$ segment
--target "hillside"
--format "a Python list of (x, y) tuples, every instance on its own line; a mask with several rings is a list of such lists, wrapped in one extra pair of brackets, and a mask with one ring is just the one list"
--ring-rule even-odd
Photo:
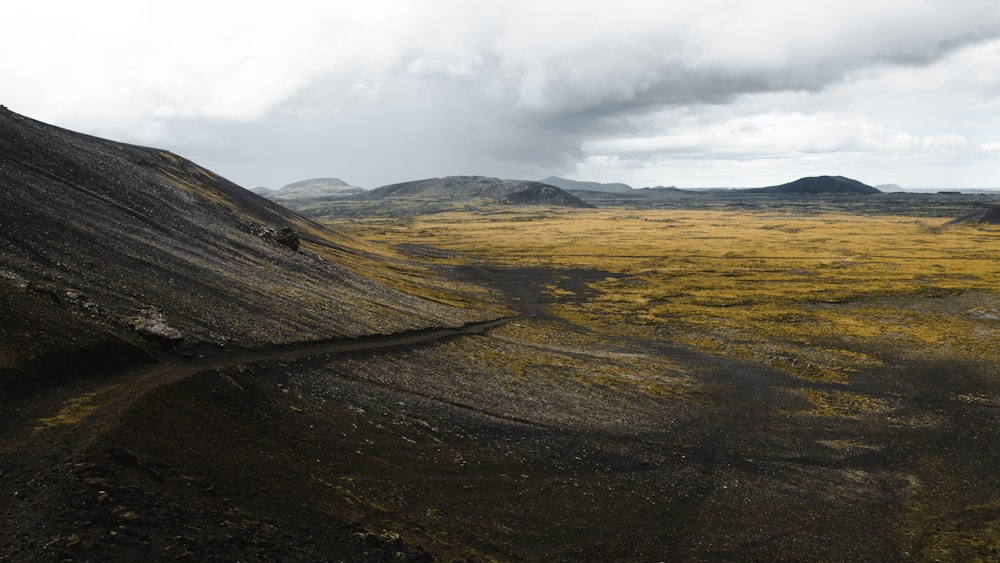
[(949, 221), (946, 225), (977, 225), (981, 224), (994, 225), (1000, 224), (1000, 205), (996, 204), (991, 204), (970, 213)]
[(0, 271), (0, 310), (5, 326), (0, 336), (0, 385), (28, 385), (28, 379), (75, 369), (96, 370), (106, 363), (122, 364), (145, 358), (147, 347), (251, 346), (401, 331), (429, 326), (462, 324), (476, 314), (402, 292), (359, 272), (379, 270), (378, 259), (360, 243), (307, 220), (169, 152), (108, 141), (53, 127), (4, 110), (0, 111)]
[(295, 195), (302, 197), (320, 197), (342, 195), (355, 195), (364, 191), (363, 189), (349, 184), (339, 178), (315, 178), (298, 181), (288, 184), (276, 191), (284, 196)]
[(878, 189), (855, 180), (841, 176), (820, 176), (802, 178), (792, 182), (780, 185), (761, 188), (748, 189), (743, 191), (776, 194), (876, 194), (881, 193)]
[(361, 194), (366, 190), (349, 184), (338, 178), (315, 178), (296, 182), (286, 185), (279, 189), (259, 194), (288, 208), (300, 211), (306, 211), (340, 199), (354, 197)]
[(576, 181), (554, 176), (541, 180), (541, 182), (547, 184), (569, 191), (591, 191), (595, 192), (628, 193), (632, 191), (632, 187), (623, 183), (607, 183), (580, 181)]
[(500, 204), (520, 204), (547, 205), (565, 207), (586, 208), (590, 206), (579, 199), (554, 186), (532, 181), (508, 180), (476, 176), (449, 176), (451, 177), (429, 179), (383, 186), (365, 194), (365, 198), (371, 200), (380, 200), (406, 198), (422, 198), (454, 203), (479, 199), (487, 199)]

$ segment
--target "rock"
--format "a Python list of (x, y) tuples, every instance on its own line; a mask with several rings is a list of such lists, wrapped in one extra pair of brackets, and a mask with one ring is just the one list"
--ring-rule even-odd
[(129, 318), (128, 322), (135, 331), (146, 339), (158, 342), (163, 345), (172, 347), (181, 343), (184, 339), (183, 334), (178, 330), (168, 325), (163, 318), (162, 313), (152, 309), (145, 309), (140, 316)]
[(300, 239), (297, 233), (292, 228), (284, 227), (277, 230), (273, 235), (275, 242), (284, 246), (294, 251), (298, 251), (300, 244)]
[(282, 227), (276, 230), (254, 222), (249, 222), (243, 227), (247, 232), (266, 240), (271, 241), (286, 247), (293, 251), (298, 251), (300, 244), (300, 239), (296, 231), (288, 227)]

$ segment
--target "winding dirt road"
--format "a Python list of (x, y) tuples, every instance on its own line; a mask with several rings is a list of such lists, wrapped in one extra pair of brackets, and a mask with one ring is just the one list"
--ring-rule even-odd
[(44, 442), (40, 433), (60, 426), (79, 425), (89, 418), (100, 418), (102, 413), (116, 411), (115, 406), (127, 403), (158, 387), (204, 371), (262, 362), (292, 362), (306, 358), (362, 351), (372, 351), (404, 347), (465, 336), (482, 335), (519, 317), (514, 316), (473, 323), (454, 328), (429, 328), (392, 335), (378, 335), (271, 346), (263, 349), (232, 349), (224, 351), (215, 350), (214, 354), (187, 358), (161, 353), (158, 363), (128, 370), (102, 378), (84, 379), (8, 399), (0, 416), (0, 453), (12, 449), (23, 452), (22, 447)]
[[(80, 478), (73, 470), (88, 465), (88, 449), (106, 433), (119, 425), (131, 406), (157, 390), (206, 372), (224, 373), (227, 369), (259, 363), (295, 363), (305, 359), (357, 352), (374, 352), (408, 347), (460, 337), (482, 335), (519, 317), (506, 317), (453, 328), (432, 328), (391, 335), (280, 345), (262, 349), (227, 350), (186, 358), (171, 354), (161, 354), (156, 364), (131, 369), (99, 378), (81, 379), (6, 398), (0, 411), (0, 498), (14, 500), (0, 503), (0, 560), (25, 560), (46, 556), (56, 534), (51, 530), (53, 510), (65, 501), (66, 487)], [(229, 379), (233, 386), (240, 384)]]

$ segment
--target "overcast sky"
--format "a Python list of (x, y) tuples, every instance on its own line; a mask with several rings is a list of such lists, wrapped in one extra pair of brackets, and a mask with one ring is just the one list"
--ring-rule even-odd
[(1000, 187), (1000, 0), (830, 0), (492, 1), (406, 0), (239, 2), (173, 0), (169, 2), (13, 0), (0, 8), (0, 104), (33, 118), (100, 136), (173, 150), (246, 187), (276, 187), (310, 177), (334, 176), (367, 188), (402, 181), (461, 173), (536, 180), (552, 174), (582, 180), (688, 187), (773, 185), (810, 175), (841, 174), (873, 185), (895, 183), (905, 187)]

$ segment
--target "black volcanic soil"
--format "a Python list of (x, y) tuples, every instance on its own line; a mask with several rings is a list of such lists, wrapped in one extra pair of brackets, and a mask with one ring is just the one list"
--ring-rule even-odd
[[(7, 397), (0, 415), (0, 491), (13, 502), (0, 508), (0, 557), (4, 560), (132, 560), (138, 558), (227, 561), (237, 559), (393, 559), (404, 546), (400, 542), (371, 535), (358, 522), (329, 520), (322, 507), (306, 509), (312, 497), (302, 490), (313, 486), (307, 471), (316, 455), (342, 455), (339, 446), (326, 441), (302, 410), (303, 396), (288, 394), (289, 364), (298, 366), (300, 360), (364, 350), (374, 353), (462, 335), (475, 335), (506, 322), (502, 320), (453, 329), (426, 330), (390, 336), (340, 340), (186, 359), (164, 353), (156, 364), (99, 378), (79, 379), (40, 391)], [(322, 422), (328, 430), (338, 423), (333, 419)], [(317, 538), (299, 535), (310, 528)], [(230, 385), (240, 393), (229, 396)]]
[(996, 204), (991, 204), (971, 213), (962, 216), (946, 223), (946, 225), (980, 224), (995, 225), (1000, 224), (1000, 205)]
[(431, 326), (455, 326), (496, 315), (416, 296), (372, 279), (368, 274), (396, 266), (363, 250), (355, 241), (313, 223), (182, 158), (165, 151), (117, 143), (61, 129), (0, 109), (0, 311), (4, 314), (0, 335), (0, 388), (42, 385), (66, 372), (76, 376), (117, 367), (126, 360), (144, 359), (147, 347), (257, 346), (369, 334), (385, 334)]
[[(837, 392), (836, 384), (808, 384), (768, 369), (643, 341), (565, 338), (541, 344), (517, 337), (554, 321), (542, 315), (455, 332), (413, 335), (180, 360), (166, 357), (152, 367), (97, 380), (80, 380), (5, 402), (0, 421), (0, 495), (11, 501), (0, 507), (0, 558), (12, 560), (460, 560), (965, 560), (997, 556), (1000, 423), (998, 405), (973, 399), (998, 395), (995, 369), (900, 357), (896, 369), (857, 377), (851, 391), (892, 404), (892, 411), (828, 417), (812, 413), (800, 390)], [(507, 285), (524, 311), (535, 310), (533, 289), (551, 282), (545, 271), (467, 271)], [(654, 389), (628, 383), (632, 373), (663, 381)]]

